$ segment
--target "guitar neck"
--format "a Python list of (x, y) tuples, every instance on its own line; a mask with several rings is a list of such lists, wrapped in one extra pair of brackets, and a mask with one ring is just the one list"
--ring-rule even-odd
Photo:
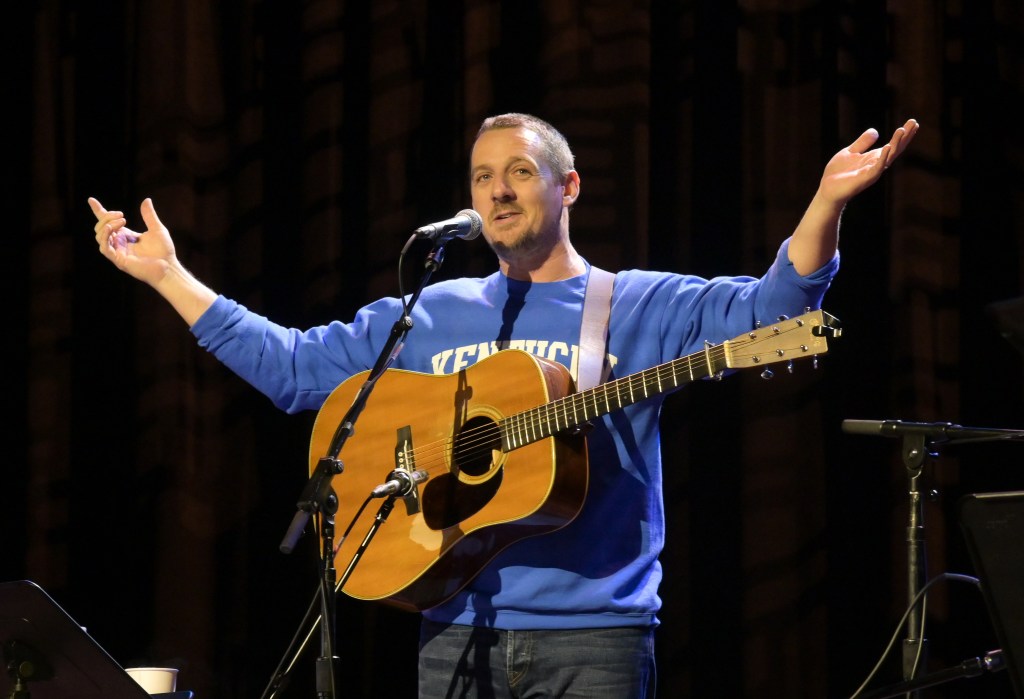
[(816, 357), (827, 352), (827, 338), (840, 336), (841, 328), (837, 319), (819, 309), (791, 319), (783, 316), (776, 322), (717, 345), (707, 343), (703, 350), (581, 392), (569, 395), (544, 405), (508, 417), (500, 421), (502, 449), (507, 452), (556, 434), (579, 427), (590, 420), (658, 395), (670, 392), (698, 379), (720, 376), (727, 369), (754, 367), (806, 357)]
[(728, 368), (727, 354), (730, 342), (725, 342), (663, 364), (567, 396), (544, 405), (508, 417), (499, 422), (503, 451), (510, 451), (558, 433), (578, 427), (593, 419), (653, 397), (676, 390), (693, 381), (717, 375)]

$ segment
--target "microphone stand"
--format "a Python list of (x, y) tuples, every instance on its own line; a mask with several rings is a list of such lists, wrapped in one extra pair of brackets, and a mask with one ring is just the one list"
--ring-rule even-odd
[[(906, 534), (907, 550), (907, 599), (912, 606), (907, 619), (906, 634), (902, 649), (902, 667), (904, 680), (913, 680), (918, 668), (927, 666), (927, 641), (919, 633), (923, 636), (922, 614), (921, 607), (914, 603), (927, 577), (923, 500), (919, 484), (925, 457), (935, 455), (926, 449), (926, 434), (908, 433), (903, 436), (902, 455), (907, 474), (908, 518)], [(914, 692), (908, 694), (908, 699), (919, 695)]]
[[(317, 629), (321, 628), (321, 639), (323, 644), (326, 626), (321, 627), (322, 620), (329, 617), (322, 613), (314, 618), (318, 605), (322, 607), (321, 591), (327, 586), (318, 588), (285, 654), (274, 673), (261, 698), (268, 699), (276, 696), (277, 692), (284, 688), (286, 679), (305, 650)], [(395, 500), (403, 493), (399, 492), (388, 496), (379, 509), (372, 526), (342, 577), (334, 586), (335, 593), (340, 590), (351, 575), (359, 559), (380, 526), (385, 522), (394, 506)], [(304, 631), (306, 636), (302, 637)]]
[(902, 649), (902, 671), (904, 683), (904, 691), (909, 699), (919, 697), (918, 689), (929, 685), (916, 685), (915, 680), (918, 668), (927, 666), (927, 640), (917, 636), (923, 634), (922, 613), (916, 601), (927, 576), (925, 550), (925, 538), (923, 500), (919, 483), (925, 457), (938, 455), (930, 450), (939, 442), (949, 444), (997, 440), (1012, 440), (1024, 438), (1024, 431), (965, 427), (949, 423), (923, 423), (894, 420), (881, 421), (861, 420), (843, 420), (842, 429), (848, 433), (902, 438), (902, 457), (907, 473), (908, 491), (907, 553), (906, 562), (908, 602), (910, 606), (906, 625), (907, 629)]
[[(441, 267), (444, 257), (444, 246), (451, 237), (439, 236), (427, 256), (419, 284), (404, 306), (401, 317), (394, 323), (389, 338), (333, 436), (326, 455), (320, 458), (297, 503), (298, 509), (279, 547), (283, 553), (291, 553), (312, 515), (320, 513), (322, 522), (321, 578), (318, 597), (321, 612), (302, 642), (297, 642), (318, 605), (314, 600), (260, 699), (272, 699), (282, 687), (316, 627), (320, 625), (321, 653), (316, 662), (316, 688), (318, 698), (329, 699), (336, 696), (334, 677), (337, 658), (334, 654), (336, 595), (347, 580), (373, 535), (389, 514), (394, 501), (394, 495), (388, 497), (377, 516), (373, 527), (345, 572), (340, 584), (335, 584), (333, 525), (338, 502), (336, 494), (331, 487), (334, 476), (343, 472), (344, 466), (338, 457), (346, 441), (354, 432), (355, 423), (378, 380), (397, 357), (404, 345), (404, 339), (413, 326), (411, 311), (433, 274)], [(418, 236), (414, 232), (402, 250), (403, 256)]]
[(321, 625), (321, 656), (317, 659), (315, 667), (315, 684), (318, 698), (336, 697), (335, 678), (335, 668), (338, 658), (334, 652), (336, 600), (335, 589), (335, 574), (333, 550), (334, 518), (338, 503), (336, 495), (332, 488), (321, 512), (322, 552), (321, 561), (320, 602), (322, 618), (328, 620)]

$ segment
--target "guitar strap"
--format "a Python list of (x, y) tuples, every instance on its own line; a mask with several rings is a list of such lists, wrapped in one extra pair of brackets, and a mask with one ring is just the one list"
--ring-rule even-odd
[(583, 309), (580, 340), (580, 353), (576, 378), (577, 390), (585, 390), (601, 384), (606, 379), (606, 348), (614, 274), (591, 265), (586, 288)]

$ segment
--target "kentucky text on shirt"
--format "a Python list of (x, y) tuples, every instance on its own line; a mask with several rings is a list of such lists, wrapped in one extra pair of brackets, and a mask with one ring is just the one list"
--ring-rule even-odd
[[(432, 372), (439, 375), (455, 373), (503, 349), (518, 349), (533, 355), (561, 363), (569, 368), (573, 377), (577, 376), (579, 348), (576, 344), (570, 346), (563, 342), (553, 342), (546, 340), (511, 340), (501, 346), (495, 341), (462, 346), (440, 352), (432, 357)], [(607, 355), (609, 366), (614, 367), (617, 363), (617, 356)]]

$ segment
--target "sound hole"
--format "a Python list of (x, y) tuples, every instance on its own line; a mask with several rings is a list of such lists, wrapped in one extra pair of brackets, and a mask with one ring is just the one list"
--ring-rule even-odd
[(497, 425), (489, 418), (479, 416), (470, 419), (463, 426), (456, 437), (453, 446), (452, 453), (455, 469), (471, 477), (477, 477), (485, 475), (491, 468), (495, 460), (495, 452), (500, 450), (500, 432)]
[[(425, 522), (429, 527), (439, 530), (455, 526), (480, 511), (495, 497), (502, 482), (502, 470), (497, 467), (497, 454), (500, 450), (500, 429), (491, 419), (476, 416), (467, 421), (454, 439), (452, 451), (453, 468), (451, 472), (433, 477), (426, 483), (421, 492), (422, 510)], [(464, 482), (467, 477), (473, 482)]]

